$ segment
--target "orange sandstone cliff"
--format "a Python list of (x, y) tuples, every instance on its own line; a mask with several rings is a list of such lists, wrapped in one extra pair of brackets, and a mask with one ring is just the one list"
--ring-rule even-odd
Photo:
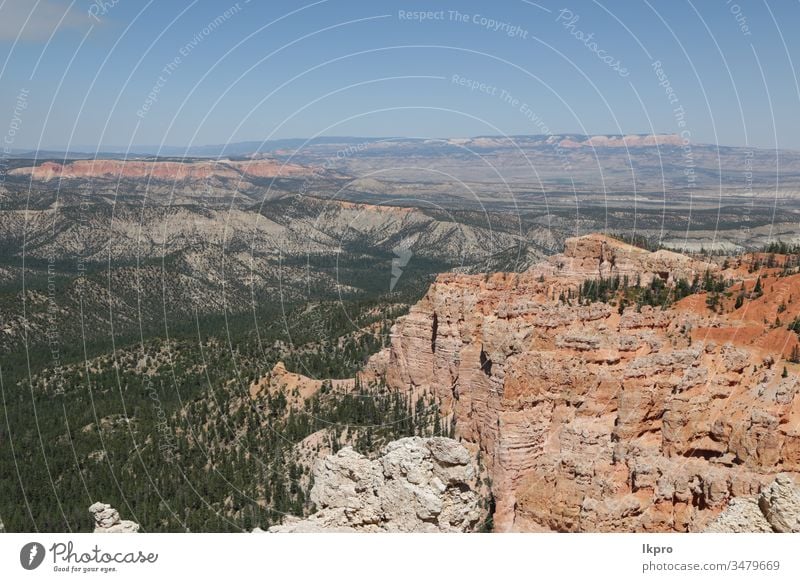
[[(755, 496), (780, 473), (800, 475), (800, 431), (799, 366), (787, 361), (798, 339), (785, 325), (800, 314), (800, 276), (761, 272), (762, 295), (753, 292), (758, 273), (750, 273), (740, 264), (719, 266), (667, 251), (649, 252), (598, 234), (568, 240), (564, 252), (522, 274), (467, 275), (441, 274), (425, 296), (393, 329), (391, 347), (373, 357), (364, 374), (382, 376), (391, 387), (402, 390), (430, 389), (440, 400), (443, 414), (454, 419), (456, 438), (478, 446), (489, 472), (496, 509), (494, 522), (496, 531), (702, 531), (734, 498)], [(707, 307), (705, 293), (693, 294), (667, 307), (620, 307), (612, 302), (583, 304), (563, 299), (584, 280), (620, 276), (647, 284), (656, 277), (668, 283), (702, 277), (707, 273), (722, 274), (730, 283), (716, 310)], [(738, 294), (747, 296), (738, 307), (733, 304)]]

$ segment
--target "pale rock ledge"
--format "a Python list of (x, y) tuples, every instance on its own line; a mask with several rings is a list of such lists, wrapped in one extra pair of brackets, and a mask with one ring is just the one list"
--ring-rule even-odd
[(348, 447), (318, 462), (315, 468), (311, 499), (319, 511), (304, 519), (289, 519), (281, 525), (270, 527), (269, 532), (467, 532), (479, 530), (487, 518), (487, 504), (481, 494), (481, 477), (478, 462), (466, 447), (454, 440), (440, 437), (428, 438), (410, 437), (391, 442), (383, 449), (381, 457), (372, 461)]

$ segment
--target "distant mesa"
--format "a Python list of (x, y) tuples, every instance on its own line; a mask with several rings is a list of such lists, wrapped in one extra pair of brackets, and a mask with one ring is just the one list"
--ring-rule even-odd
[(233, 161), (229, 160), (181, 162), (177, 161), (99, 160), (79, 160), (66, 163), (47, 162), (34, 166), (19, 168), (8, 173), (17, 176), (28, 176), (37, 181), (43, 181), (102, 178), (107, 179), (150, 179), (164, 181), (201, 180), (211, 178), (265, 178), (282, 176), (286, 177), (306, 174), (310, 172), (309, 168), (293, 164), (287, 164), (274, 160)]
[(594, 147), (598, 148), (602, 147), (619, 148), (649, 147), (660, 146), (679, 146), (683, 145), (683, 141), (681, 137), (675, 134), (650, 134), (648, 135), (613, 135), (609, 136), (603, 135), (589, 136), (582, 140), (577, 140), (573, 138), (567, 138), (559, 140), (559, 146), (567, 148)]
[[(447, 140), (447, 144), (469, 147), (478, 147), (482, 148), (507, 146), (516, 143), (526, 146), (537, 145), (550, 147), (555, 146), (572, 149), (577, 148), (630, 148), (676, 146), (684, 146), (684, 141), (678, 134), (643, 134), (609, 135), (548, 134), (548, 135), (516, 136), (503, 137), (491, 136), (467, 138), (452, 138)], [(435, 143), (432, 139), (430, 143)]]

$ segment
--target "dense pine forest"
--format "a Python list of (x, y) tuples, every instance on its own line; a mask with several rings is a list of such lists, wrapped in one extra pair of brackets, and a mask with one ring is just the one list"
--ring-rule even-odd
[[(285, 514), (303, 515), (314, 509), (308, 500), (314, 458), (349, 444), (365, 454), (376, 452), (386, 442), (403, 436), (445, 434), (451, 429), (441, 423), (435, 401), (426, 394), (410, 400), (375, 383), (340, 392), (328, 382), (300, 407), (290, 405), (292, 395), (280, 390), (253, 401), (247, 388), (282, 360), (288, 370), (316, 378), (351, 378), (369, 356), (387, 344), (391, 324), (428, 287), (429, 277), (409, 277), (408, 283), (391, 294), (314, 301), (294, 306), (261, 310), (255, 319), (251, 313), (228, 317), (211, 315), (171, 326), (168, 338), (154, 335), (137, 341), (120, 336), (112, 348), (101, 340), (60, 342), (59, 365), (54, 367), (50, 346), (35, 343), (2, 356), (2, 411), (0, 421), (0, 517), (7, 531), (92, 531), (87, 506), (98, 500), (114, 505), (125, 518), (140, 522), (143, 531), (245, 531), (278, 523)], [(309, 438), (309, 446), (295, 446)]]

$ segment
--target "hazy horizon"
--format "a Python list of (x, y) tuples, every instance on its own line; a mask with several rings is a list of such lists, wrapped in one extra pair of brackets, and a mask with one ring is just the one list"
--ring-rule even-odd
[[(10, 155), (19, 156), (23, 154), (42, 152), (65, 154), (139, 154), (152, 155), (157, 154), (159, 149), (166, 152), (172, 152), (183, 149), (188, 157), (214, 157), (210, 154), (202, 155), (197, 153), (189, 154), (193, 150), (248, 146), (252, 145), (256, 148), (251, 151), (256, 153), (261, 147), (273, 144), (285, 144), (280, 147), (292, 147), (293, 142), (301, 142), (307, 145), (321, 142), (334, 143), (349, 141), (379, 142), (384, 141), (441, 141), (488, 139), (511, 140), (522, 138), (596, 137), (665, 136), (679, 136), (674, 133), (660, 133), (632, 132), (623, 134), (615, 133), (601, 133), (585, 134), (562, 132), (547, 134), (497, 134), (434, 136), (387, 135), (368, 136), (364, 135), (327, 135), (310, 137), (300, 136), (277, 138), (266, 140), (246, 140), (224, 143), (205, 143), (189, 145), (175, 143), (159, 145), (143, 143), (126, 146), (111, 143), (98, 145), (83, 144), (42, 146), (37, 150), (17, 148), (8, 151)], [(730, 148), (744, 148), (758, 150), (800, 151), (800, 147), (751, 146), (692, 141), (692, 146)], [(175, 156), (175, 153), (163, 153), (164, 156)]]

